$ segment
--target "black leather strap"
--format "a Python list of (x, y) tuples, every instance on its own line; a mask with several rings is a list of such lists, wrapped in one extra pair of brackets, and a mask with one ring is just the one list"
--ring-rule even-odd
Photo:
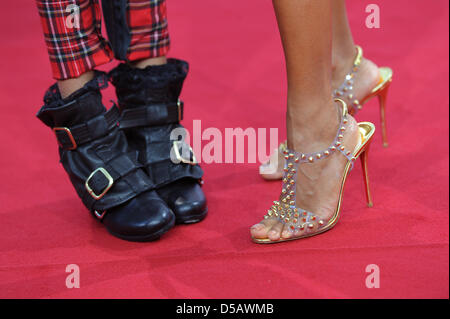
[(64, 127), (57, 127), (53, 128), (59, 144), (64, 150), (71, 150), (75, 149), (79, 146), (103, 136), (116, 127), (119, 119), (120, 113), (117, 107), (113, 106), (108, 112), (94, 118), (83, 124), (68, 128)]
[[(142, 162), (146, 168), (147, 172), (157, 187), (169, 184), (171, 182), (184, 178), (192, 178), (196, 181), (202, 177), (202, 170), (196, 163), (193, 151), (185, 142), (178, 141), (175, 145), (173, 141), (154, 141), (141, 151)], [(178, 151), (178, 157), (176, 156), (175, 147)]]
[(128, 128), (144, 126), (156, 126), (174, 123), (179, 123), (183, 118), (184, 103), (181, 100), (176, 103), (157, 104), (141, 107), (123, 109), (120, 121), (120, 128), (124, 129)]
[[(92, 210), (95, 207), (101, 207), (103, 203), (102, 199), (104, 194), (107, 203), (110, 199), (108, 196), (108, 189), (119, 181), (122, 181), (122, 187), (125, 182), (129, 190), (136, 194), (138, 194), (154, 186), (148, 183), (142, 184), (142, 176), (144, 173), (140, 168), (144, 167), (138, 162), (137, 157), (130, 153), (129, 154), (123, 153), (116, 155), (110, 159), (108, 154), (102, 154), (102, 150), (95, 153), (104, 160), (101, 169), (99, 168), (93, 171), (90, 177), (86, 180), (84, 193), (82, 199), (86, 206)], [(115, 197), (121, 197), (116, 194)], [(92, 194), (89, 189), (93, 192)]]
[(120, 155), (110, 160), (109, 162), (105, 163), (105, 167), (115, 181), (116, 180), (127, 175), (135, 170), (144, 167), (137, 160), (135, 161), (132, 157), (125, 154), (120, 154)]
[(154, 163), (164, 161), (170, 161), (175, 164), (189, 163), (193, 165), (197, 163), (192, 148), (188, 144), (183, 141), (171, 141), (152, 141), (151, 146), (147, 149), (140, 152), (145, 152), (147, 163), (149, 162)]

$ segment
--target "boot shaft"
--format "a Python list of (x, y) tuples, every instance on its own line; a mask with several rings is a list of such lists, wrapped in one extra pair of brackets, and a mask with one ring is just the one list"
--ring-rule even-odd
[(57, 84), (52, 85), (44, 96), (44, 105), (36, 115), (43, 123), (51, 128), (58, 127), (69, 127), (81, 124), (105, 112), (106, 110), (102, 103), (102, 96), (100, 90), (106, 87), (108, 83), (106, 74), (102, 72), (96, 72), (94, 78), (68, 97), (63, 99), (59, 91)]
[(167, 103), (176, 103), (180, 95), (184, 81), (187, 76), (189, 69), (188, 63), (184, 61), (175, 59), (168, 59), (167, 65), (149, 66), (143, 69), (139, 69), (133, 68), (126, 64), (122, 64), (110, 72), (110, 78), (116, 90), (119, 105), (121, 109), (146, 106), (154, 104)]

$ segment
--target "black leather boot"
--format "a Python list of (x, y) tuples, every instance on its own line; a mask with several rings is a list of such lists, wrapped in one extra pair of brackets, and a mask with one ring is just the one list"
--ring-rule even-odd
[(175, 214), (177, 223), (193, 223), (201, 221), (207, 214), (206, 199), (200, 185), (203, 172), (197, 163), (191, 148), (183, 142), (183, 137), (176, 140), (171, 140), (171, 133), (175, 130), (184, 130), (180, 123), (183, 115), (183, 104), (179, 99), (183, 84), (188, 72), (188, 66), (186, 62), (174, 59), (169, 59), (167, 65), (155, 66), (150, 66), (144, 69), (136, 69), (122, 63), (110, 73), (111, 80), (115, 87), (121, 113), (120, 127), (124, 130), (131, 147), (139, 151), (139, 159), (145, 166), (149, 175), (157, 187), (157, 192), (166, 202)]
[(96, 218), (100, 219), (112, 235), (130, 241), (149, 241), (157, 239), (174, 225), (175, 219), (174, 214), (154, 190), (154, 185), (143, 169), (137, 158), (137, 153), (129, 149), (126, 137), (118, 128), (119, 111), (115, 105), (108, 112), (103, 105), (100, 90), (108, 85), (105, 73), (97, 72), (95, 78), (66, 99), (62, 99), (56, 84), (49, 89), (44, 98), (44, 105), (36, 116), (48, 126), (53, 129), (59, 143), (60, 160), (81, 200)]

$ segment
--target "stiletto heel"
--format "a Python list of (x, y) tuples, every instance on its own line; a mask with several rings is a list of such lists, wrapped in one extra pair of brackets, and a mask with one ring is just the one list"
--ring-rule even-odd
[(391, 82), (388, 82), (384, 88), (380, 91), (378, 96), (380, 108), (380, 112), (381, 124), (382, 133), (383, 145), (384, 147), (388, 147), (387, 133), (386, 122), (386, 107), (387, 97), (390, 85)]
[[(341, 119), (340, 125), (334, 141), (327, 149), (319, 152), (306, 154), (296, 152), (287, 148), (283, 151), (285, 162), (281, 195), (278, 201), (274, 201), (274, 205), (270, 208), (264, 218), (276, 218), (279, 222), (283, 223), (290, 232), (298, 234), (298, 237), (282, 238), (274, 242), (269, 238), (251, 238), (255, 243), (262, 244), (270, 244), (294, 240), (313, 236), (324, 232), (333, 228), (337, 223), (339, 219), (342, 205), (343, 192), (346, 180), (357, 158), (361, 156), (368, 206), (372, 205), (368, 174), (368, 149), (375, 131), (375, 126), (368, 122), (358, 123), (358, 130), (360, 134), (360, 141), (354, 150), (348, 150), (343, 144), (343, 139), (348, 123), (348, 112), (346, 103), (340, 99), (335, 99), (342, 104)], [(328, 219), (324, 219), (315, 213), (304, 209), (297, 206), (296, 199), (298, 173), (300, 169), (299, 165), (307, 165), (340, 153), (348, 160), (344, 170), (341, 182), (337, 206), (333, 215)]]
[(362, 168), (363, 177), (364, 181), (367, 204), (369, 208), (373, 207), (373, 202), (371, 193), (370, 188), (369, 178), (368, 169), (368, 160), (370, 144), (369, 144), (365, 150), (360, 156)]
[[(351, 71), (347, 74), (343, 83), (338, 89), (333, 92), (333, 98), (344, 99), (348, 101), (348, 110), (350, 115), (355, 116), (363, 107), (368, 101), (377, 96), (379, 99), (381, 119), (383, 147), (388, 147), (387, 137), (386, 120), (386, 103), (388, 91), (393, 78), (393, 72), (391, 68), (387, 67), (380, 67), (379, 72), (380, 78), (378, 84), (371, 91), (368, 95), (359, 100), (356, 97), (353, 91), (354, 80), (355, 74), (359, 71), (363, 56), (363, 51), (360, 46), (356, 46), (356, 54)], [(269, 180), (279, 179), (282, 172), (277, 170), (275, 173), (267, 174), (261, 174), (264, 179)], [(284, 146), (280, 144), (280, 148), (276, 152), (279, 157)]]

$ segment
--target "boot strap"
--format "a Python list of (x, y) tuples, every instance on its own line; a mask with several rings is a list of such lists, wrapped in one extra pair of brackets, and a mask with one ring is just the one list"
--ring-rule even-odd
[(176, 140), (178, 141), (154, 141), (146, 148), (143, 163), (146, 168), (148, 173), (155, 184), (158, 187), (162, 186), (183, 178), (191, 178), (195, 180), (202, 179), (203, 173), (198, 163), (192, 148), (186, 142)]
[(131, 157), (126, 154), (121, 154), (106, 163), (104, 163), (103, 167), (99, 167), (92, 172), (86, 180), (85, 187), (88, 193), (96, 200), (101, 199), (108, 191), (111, 188), (115, 181), (142, 167), (143, 166), (136, 161), (133, 161)]
[(176, 103), (157, 104), (141, 107), (134, 107), (123, 109), (119, 127), (123, 129), (144, 126), (157, 126), (169, 124), (178, 123), (183, 119), (184, 103), (179, 99)]
[(103, 136), (116, 127), (119, 119), (120, 113), (117, 107), (113, 106), (108, 112), (94, 118), (83, 124), (71, 127), (54, 127), (53, 130), (61, 148), (65, 150), (74, 150), (79, 146)]
[[(154, 187), (150, 180), (148, 180), (145, 174), (141, 169), (143, 167), (136, 158), (138, 157), (131, 154), (122, 153), (108, 160), (103, 162), (102, 166), (95, 169), (91, 172), (85, 181), (81, 197), (85, 205), (92, 211), (101, 211), (117, 205), (111, 203), (119, 199), (124, 196), (131, 198), (138, 194), (146, 191)], [(119, 189), (123, 189), (126, 184), (128, 189), (129, 195), (122, 194)], [(118, 183), (121, 185), (117, 189), (112, 187)], [(112, 194), (108, 195), (111, 189)], [(96, 154), (102, 156), (99, 152)], [(131, 193), (135, 195), (130, 196)]]

